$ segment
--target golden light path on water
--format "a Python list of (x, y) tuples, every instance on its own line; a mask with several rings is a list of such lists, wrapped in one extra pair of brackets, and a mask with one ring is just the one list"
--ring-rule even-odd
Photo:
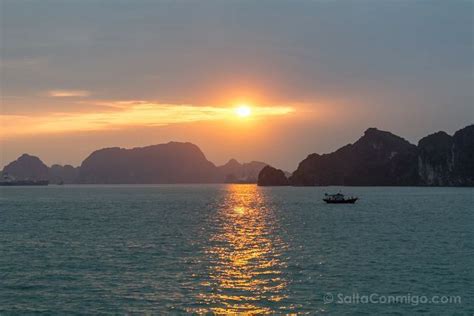
[(279, 238), (277, 221), (260, 188), (254, 185), (229, 185), (225, 196), (215, 215), (212, 220), (216, 230), (212, 234), (209, 241), (210, 247), (205, 250), (210, 262), (208, 277), (200, 286), (209, 289), (199, 294), (197, 299), (203, 307), (193, 312), (208, 312), (220, 314), (228, 313), (265, 314), (275, 312), (286, 297), (287, 282), (284, 277), (282, 270), (285, 265), (281, 252), (287, 245)]

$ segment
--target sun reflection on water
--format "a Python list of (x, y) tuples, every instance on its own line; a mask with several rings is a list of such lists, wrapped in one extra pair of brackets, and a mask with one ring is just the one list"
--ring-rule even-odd
[(274, 312), (283, 307), (281, 303), (286, 297), (287, 282), (282, 271), (285, 263), (281, 255), (285, 245), (279, 237), (277, 221), (261, 190), (256, 185), (229, 185), (224, 199), (212, 220), (215, 229), (210, 238), (209, 247), (205, 250), (210, 262), (208, 276), (201, 286), (206, 289), (197, 296), (202, 308), (194, 312), (262, 314)]

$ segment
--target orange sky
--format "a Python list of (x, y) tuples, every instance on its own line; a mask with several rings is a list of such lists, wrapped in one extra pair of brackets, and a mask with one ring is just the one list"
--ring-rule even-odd
[[(151, 101), (134, 101), (84, 100), (80, 97), (69, 97), (67, 102), (76, 102), (85, 106), (82, 111), (36, 113), (30, 114), (1, 115), (0, 141), (2, 145), (2, 163), (6, 164), (25, 152), (39, 156), (47, 164), (57, 163), (78, 165), (94, 150), (106, 147), (135, 147), (174, 141), (193, 142), (201, 148), (209, 160), (217, 164), (223, 164), (231, 158), (235, 158), (242, 162), (256, 160), (268, 162), (278, 167), (293, 171), (298, 162), (313, 152), (312, 148), (318, 148), (320, 153), (332, 151), (349, 142), (353, 142), (363, 133), (365, 122), (370, 121), (375, 122), (379, 121), (383, 109), (358, 105), (349, 106), (345, 99), (335, 101), (325, 100), (313, 105), (298, 104), (273, 106), (255, 104), (247, 98), (245, 102), (252, 109), (249, 117), (239, 117), (234, 110), (244, 102), (242, 98), (237, 101), (232, 101), (226, 106), (200, 106), (163, 104)], [(384, 119), (386, 124), (394, 117)]]
[[(105, 147), (133, 147), (176, 141), (189, 141), (198, 145), (212, 163), (221, 164), (234, 157), (240, 161), (260, 160), (291, 172), (308, 154), (329, 152), (357, 140), (369, 126), (390, 131), (415, 143), (427, 134), (442, 130), (451, 133), (474, 122), (473, 3), (468, 1), (371, 1), (370, 5), (360, 5), (353, 1), (278, 1), (271, 4), (260, 1), (125, 1), (117, 3), (113, 1), (3, 1), (2, 5), (0, 79), (0, 167), (24, 153), (37, 155), (48, 164), (57, 163), (79, 165), (92, 151)], [(243, 103), (250, 103), (252, 115), (243, 118), (236, 115), (235, 107)]]
[[(74, 112), (54, 112), (33, 115), (17, 114), (10, 115), (6, 114), (0, 114), (1, 123), (0, 130), (0, 138), (10, 138), (19, 136), (92, 131), (125, 129), (133, 126), (152, 127), (195, 122), (219, 121), (225, 124), (234, 120), (258, 120), (273, 116), (289, 115), (296, 110), (290, 106), (261, 106), (250, 103), (237, 103), (231, 107), (203, 106), (196, 106), (185, 104), (163, 104), (146, 101), (90, 101), (87, 103), (106, 107), (101, 110)], [(250, 109), (251, 113), (248, 117), (243, 118), (236, 113), (236, 109), (244, 104)], [(55, 91), (55, 97), (71, 96), (71, 92)]]

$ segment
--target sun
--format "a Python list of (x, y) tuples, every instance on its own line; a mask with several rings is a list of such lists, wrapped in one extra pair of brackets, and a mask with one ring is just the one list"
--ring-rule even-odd
[(252, 111), (250, 106), (246, 104), (240, 104), (235, 108), (235, 112), (237, 116), (244, 118), (244, 117), (248, 117), (251, 115)]

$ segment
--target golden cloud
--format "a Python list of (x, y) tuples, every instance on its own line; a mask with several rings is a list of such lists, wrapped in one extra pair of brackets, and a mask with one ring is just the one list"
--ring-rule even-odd
[(47, 95), (51, 97), (86, 97), (90, 95), (91, 94), (89, 91), (85, 90), (51, 90), (47, 92)]
[[(37, 116), (17, 115), (0, 115), (0, 134), (5, 137), (33, 134), (56, 133), (118, 129), (133, 126), (160, 126), (181, 123), (237, 119), (234, 108), (225, 107), (163, 104), (144, 101), (115, 101), (117, 102), (96, 103), (100, 105), (107, 105), (114, 110), (93, 112), (55, 113)], [(265, 117), (285, 115), (294, 112), (294, 108), (287, 106), (252, 106), (252, 119), (257, 119)]]

